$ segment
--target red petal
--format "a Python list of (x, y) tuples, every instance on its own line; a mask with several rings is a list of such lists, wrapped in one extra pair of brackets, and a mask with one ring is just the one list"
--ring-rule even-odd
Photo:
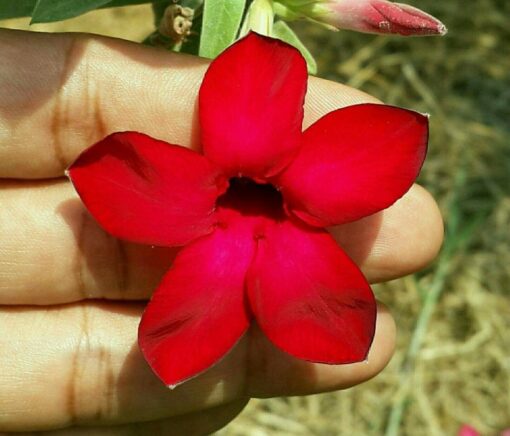
[(217, 197), (226, 189), (227, 183), (216, 168), (201, 155), (179, 146), (169, 144), (135, 132), (113, 133), (82, 153), (69, 169), (69, 175), (83, 202), (94, 217), (108, 232), (117, 237), (144, 244), (167, 246), (180, 245), (212, 231), (213, 218), (212, 214)]
[(213, 161), (222, 167), (226, 173), (232, 176), (243, 175), (259, 180), (276, 173), (289, 163), (299, 145), (303, 115), (303, 105), (306, 88), (307, 73), (305, 61), (296, 49), (278, 40), (251, 33), (227, 49), (212, 63), (207, 72), (201, 87), (199, 96), (200, 120), (204, 153)]
[(294, 162), (281, 174), (276, 182), (281, 187), (288, 209), (311, 225), (326, 226), (350, 222), (372, 214), (388, 207), (408, 191), (418, 175), (426, 154), (428, 134), (428, 118), (415, 112), (395, 107), (372, 104), (362, 104), (344, 108), (327, 114), (304, 132), (303, 146)]
[(255, 243), (249, 226), (242, 227), (242, 222), (236, 226), (230, 226), (226, 229), (218, 228), (213, 234), (200, 239), (182, 249), (170, 271), (163, 280), (144, 313), (139, 328), (139, 345), (148, 363), (164, 383), (170, 386), (175, 386), (211, 367), (231, 349), (247, 329), (249, 325), (249, 319), (245, 306), (244, 283), (247, 269), (254, 256)]
[(293, 356), (310, 361), (328, 363), (347, 363), (365, 360), (374, 335), (376, 312), (376, 304), (370, 287), (358, 268), (338, 246), (327, 232), (298, 226), (288, 220), (266, 229), (265, 238), (259, 240), (257, 255), (253, 265), (249, 272), (247, 283), (251, 306), (259, 325), (272, 342), (280, 348)]

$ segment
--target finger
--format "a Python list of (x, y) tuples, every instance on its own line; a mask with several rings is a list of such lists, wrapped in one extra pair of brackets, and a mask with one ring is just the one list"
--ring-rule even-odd
[[(60, 176), (81, 151), (108, 134), (116, 131), (133, 130), (143, 132), (154, 137), (185, 146), (198, 147), (198, 123), (196, 105), (198, 90), (208, 63), (204, 59), (147, 48), (141, 45), (103, 37), (77, 34), (46, 34), (7, 30), (0, 30), (0, 49), (3, 61), (0, 66), (0, 178), (39, 178)], [(311, 77), (305, 111), (305, 126), (327, 112), (346, 105), (377, 101), (363, 93), (344, 86)]]
[(102, 230), (87, 212), (68, 181), (61, 180), (41, 183), (31, 182), (27, 188), (27, 183), (7, 182), (0, 183), (0, 239), (0, 304), (54, 304), (76, 301), (87, 298), (134, 299), (146, 299), (151, 295), (165, 272), (170, 266), (176, 251), (168, 248), (158, 248), (121, 242)]
[(48, 430), (79, 425), (117, 424), (164, 419), (213, 407), (251, 396), (290, 395), (319, 392), (350, 386), (373, 377), (387, 364), (393, 352), (395, 336), (395, 328), (392, 318), (383, 307), (379, 308), (375, 337), (367, 361), (354, 364), (331, 366), (297, 360), (271, 346), (255, 328), (219, 363), (208, 371), (173, 390), (166, 388), (150, 370), (140, 354), (136, 341), (137, 326), (143, 307), (137, 304), (89, 303), (41, 309), (30, 307), (4, 307), (0, 312), (0, 331), (10, 333), (0, 336), (0, 409), (2, 413), (0, 431)]
[(396, 330), (394, 321), (387, 307), (378, 301), (375, 336), (366, 361), (353, 364), (340, 365), (314, 364), (301, 360), (291, 358), (285, 355), (274, 346), (258, 331), (252, 331), (246, 384), (252, 397), (264, 397), (305, 395), (348, 388), (366, 381), (375, 376), (386, 367), (392, 356), (395, 348)]
[(222, 428), (236, 417), (246, 405), (248, 401), (247, 399), (242, 399), (227, 404), (196, 412), (173, 417), (168, 419), (120, 425), (100, 426), (77, 426), (69, 427), (59, 430), (53, 430), (42, 432), (30, 432), (16, 433), (16, 435), (23, 436), (120, 436), (147, 435), (149, 434), (171, 436), (201, 436), (210, 434)]
[[(171, 249), (150, 247), (122, 242), (106, 234), (88, 214), (69, 183), (64, 181), (47, 182), (12, 182), (0, 184), (0, 241), (0, 304), (53, 304), (77, 301), (88, 298), (129, 299), (145, 299), (149, 297), (171, 264), (176, 251)], [(392, 207), (380, 213), (357, 222), (338, 227), (332, 230), (340, 244), (361, 267), (371, 282), (395, 278), (423, 268), (435, 257), (442, 241), (442, 221), (435, 202), (423, 188), (415, 186)]]
[(421, 270), (431, 263), (437, 256), (443, 242), (444, 232), (443, 220), (437, 204), (431, 195), (422, 187), (415, 184), (406, 194), (391, 207), (369, 217), (331, 229), (334, 236), (339, 243), (356, 263), (360, 265), (371, 283), (381, 282), (397, 278)]

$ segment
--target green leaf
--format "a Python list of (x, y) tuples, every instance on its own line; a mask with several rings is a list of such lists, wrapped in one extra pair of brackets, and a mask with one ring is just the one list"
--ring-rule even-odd
[(113, 0), (107, 4), (100, 7), (103, 8), (118, 7), (123, 6), (136, 5), (148, 3), (164, 3), (168, 4), (170, 0), (164, 0), (152, 2), (151, 0)]
[(273, 31), (273, 36), (293, 46), (300, 51), (302, 55), (306, 61), (309, 74), (315, 75), (317, 72), (317, 65), (315, 59), (292, 29), (283, 21), (278, 21), (274, 24)]
[(4, 0), (0, 2), (0, 19), (16, 18), (21, 17), (29, 16), (34, 8), (36, 0)]
[(199, 56), (210, 58), (214, 58), (226, 48), (235, 41), (245, 8), (246, 0), (205, 0), (199, 51)]
[(40, 23), (58, 21), (74, 17), (95, 9), (110, 2), (112, 0), (38, 0), (32, 13), (32, 19), (31, 23)]
[[(24, 17), (32, 15), (37, 3), (37, 0), (0, 0), (0, 19), (4, 19)], [(99, 2), (99, 1), (93, 3), (100, 4), (99, 8), (104, 8), (142, 4), (147, 3), (151, 3), (151, 0), (107, 0)], [(71, 2), (70, 0), (55, 0), (51, 1), (45, 0), (45, 3), (51, 3), (53, 9), (61, 3), (69, 4), (70, 3), (84, 4), (93, 2), (84, 0), (75, 0)], [(71, 15), (75, 16), (91, 10), (90, 8), (86, 8), (82, 11)], [(59, 18), (48, 21), (57, 21), (64, 18)], [(168, 4), (168, 0), (161, 0)], [(32, 22), (41, 22), (36, 19)], [(93, 10), (99, 6), (93, 6)]]

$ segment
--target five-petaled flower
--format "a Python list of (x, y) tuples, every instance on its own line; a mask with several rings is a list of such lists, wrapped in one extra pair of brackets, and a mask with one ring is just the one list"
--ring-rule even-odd
[(118, 238), (158, 246), (183, 246), (146, 309), (139, 326), (139, 345), (148, 363), (165, 384), (174, 386), (200, 373), (219, 361), (245, 333), (254, 319), (274, 345), (299, 359), (334, 364), (365, 360), (375, 332), (376, 305), (370, 286), (354, 262), (345, 254), (324, 227), (353, 221), (389, 207), (409, 189), (419, 172), (427, 150), (428, 118), (410, 110), (375, 104), (361, 104), (333, 111), (302, 132), (303, 107), (307, 80), (306, 65), (298, 51), (283, 42), (251, 33), (221, 54), (208, 68), (199, 92), (199, 112), (203, 154), (135, 132), (114, 133), (83, 152), (69, 170), (69, 176), (87, 208), (103, 228)]

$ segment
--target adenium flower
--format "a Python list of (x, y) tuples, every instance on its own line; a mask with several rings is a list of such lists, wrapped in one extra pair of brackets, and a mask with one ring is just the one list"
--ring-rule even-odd
[(183, 246), (146, 308), (139, 327), (139, 345), (149, 365), (165, 384), (172, 387), (208, 369), (229, 352), (254, 321), (277, 347), (297, 358), (336, 365), (365, 360), (374, 335), (376, 306), (371, 288), (355, 263), (340, 248), (325, 227), (357, 220), (390, 206), (409, 189), (418, 174), (426, 153), (429, 120), (416, 112), (384, 105), (362, 104), (333, 111), (302, 132), (303, 106), (307, 83), (306, 63), (297, 50), (278, 40), (252, 33), (225, 50), (208, 68), (199, 91), (199, 113), (203, 154), (135, 132), (114, 133), (83, 152), (67, 172), (88, 210), (104, 229), (120, 239), (158, 246)]
[(480, 436), (480, 434), (476, 429), (469, 425), (465, 424), (459, 429), (457, 436)]
[[(457, 434), (457, 436), (481, 436), (481, 434), (478, 430), (471, 426), (467, 424), (463, 424), (459, 430)], [(499, 436), (510, 436), (510, 428), (509, 428), (502, 430), (499, 434)]]
[(446, 27), (436, 18), (414, 7), (405, 4), (395, 3), (385, 0), (280, 0), (281, 4), (289, 10), (278, 9), (284, 17), (289, 14), (296, 18), (307, 18), (330, 26), (334, 29), (347, 29), (366, 33), (395, 34), (409, 36), (444, 35), (447, 31)]

